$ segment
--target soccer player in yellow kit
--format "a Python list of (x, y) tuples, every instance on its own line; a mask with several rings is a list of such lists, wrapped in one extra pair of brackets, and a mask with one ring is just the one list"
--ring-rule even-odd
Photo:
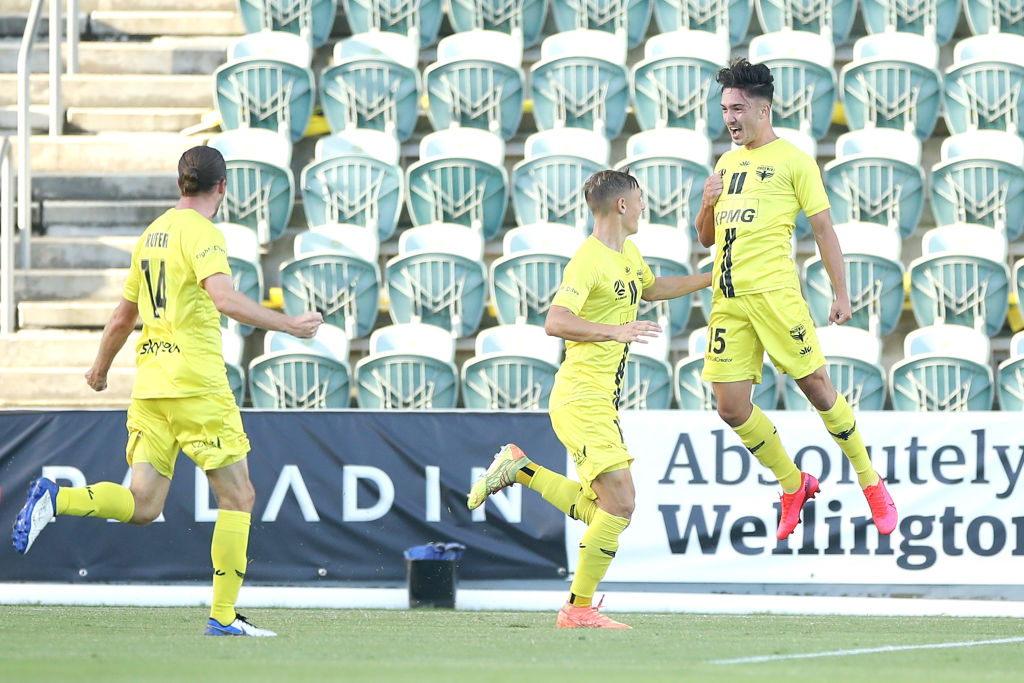
[(254, 494), (246, 463), (249, 444), (226, 376), (220, 330), (221, 313), (245, 324), (286, 332), (298, 337), (312, 337), (323, 320), (319, 312), (289, 316), (267, 309), (233, 288), (224, 237), (211, 221), (226, 193), (226, 165), (220, 153), (209, 146), (187, 149), (178, 162), (180, 201), (148, 227), (136, 244), (122, 298), (104, 330), (95, 362), (84, 377), (94, 391), (106, 389), (108, 369), (141, 315), (144, 330), (136, 347), (136, 374), (127, 421), (128, 435), (126, 457), (131, 469), (130, 489), (108, 481), (81, 487), (61, 487), (47, 478), (36, 479), (14, 525), (13, 540), (16, 551), (27, 552), (40, 532), (57, 515), (106, 518), (139, 525), (147, 525), (161, 514), (170, 485), (179, 448), (205, 471), (220, 507), (212, 537), (213, 599), (205, 635), (274, 636), (275, 632), (254, 626), (234, 610), (247, 565), (246, 553)]
[(703, 380), (712, 382), (720, 417), (732, 427), (747, 448), (775, 474), (783, 489), (777, 539), (786, 539), (798, 523), (802, 505), (819, 490), (815, 476), (800, 472), (785, 451), (772, 423), (750, 399), (752, 383), (760, 383), (764, 351), (778, 368), (793, 377), (855, 469), (880, 534), (891, 534), (897, 523), (897, 511), (883, 481), (873, 469), (851, 409), (844, 396), (836, 391), (829, 377), (790, 251), (795, 217), (801, 209), (808, 216), (819, 251), (836, 295), (828, 322), (841, 325), (852, 318), (841, 251), (831, 223), (828, 199), (815, 160), (775, 134), (770, 118), (774, 81), (767, 66), (740, 59), (718, 72), (723, 117), (735, 148), (723, 154), (705, 185), (696, 223), (699, 241), (705, 246), (716, 245)]
[(514, 443), (504, 446), (468, 495), (468, 508), (475, 509), (491, 494), (516, 482), (529, 487), (566, 514), (589, 525), (580, 544), (579, 561), (568, 599), (556, 618), (557, 627), (630, 628), (599, 613), (591, 600), (618, 547), (618, 538), (627, 526), (634, 508), (635, 491), (629, 467), (633, 459), (624, 444), (618, 420), (618, 400), (631, 343), (641, 343), (663, 331), (655, 321), (636, 320), (639, 298), (649, 301), (680, 297), (710, 284), (709, 274), (656, 278), (628, 237), (637, 232), (639, 219), (645, 207), (637, 180), (627, 173), (605, 169), (591, 176), (584, 185), (585, 199), (594, 216), (594, 230), (570, 260), (546, 318), (546, 333), (566, 340), (565, 358), (559, 369), (549, 401), (550, 420), (555, 433), (574, 459), (580, 483), (533, 463)]

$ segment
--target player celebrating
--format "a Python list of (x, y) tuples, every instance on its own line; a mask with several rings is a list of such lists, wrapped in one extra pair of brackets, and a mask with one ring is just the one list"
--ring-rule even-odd
[(717, 80), (722, 86), (721, 109), (735, 148), (723, 154), (704, 186), (702, 205), (695, 220), (699, 240), (705, 246), (716, 245), (716, 255), (712, 276), (713, 294), (702, 379), (712, 382), (720, 417), (733, 428), (747, 448), (775, 474), (783, 489), (777, 539), (786, 539), (798, 523), (803, 504), (819, 490), (816, 477), (799, 471), (782, 446), (773, 424), (750, 399), (753, 382), (760, 382), (763, 355), (766, 350), (776, 366), (793, 377), (855, 469), (880, 534), (891, 534), (897, 523), (897, 511), (883, 481), (873, 469), (846, 397), (836, 391), (829, 377), (791, 255), (791, 238), (797, 213), (802, 209), (809, 219), (819, 251), (836, 295), (829, 314), (829, 323), (843, 324), (852, 318), (841, 251), (831, 223), (828, 199), (815, 160), (775, 134), (770, 121), (774, 81), (767, 66), (738, 59), (718, 73)]
[(643, 343), (662, 331), (656, 322), (636, 319), (639, 298), (649, 301), (680, 297), (710, 284), (709, 274), (655, 278), (629, 237), (637, 232), (638, 221), (645, 207), (637, 180), (627, 173), (604, 169), (590, 177), (583, 186), (586, 201), (594, 216), (594, 229), (569, 262), (546, 318), (546, 333), (566, 340), (565, 358), (557, 374), (549, 402), (552, 427), (575, 461), (580, 484), (534, 463), (514, 443), (504, 446), (468, 495), (468, 507), (475, 510), (491, 494), (515, 483), (526, 485), (564, 513), (589, 525), (580, 544), (579, 561), (568, 600), (557, 616), (556, 627), (630, 628), (599, 613), (591, 600), (618, 547), (618, 538), (628, 525), (634, 508), (635, 493), (629, 467), (632, 459), (624, 443), (618, 420), (618, 400), (631, 342)]
[(247, 456), (250, 447), (227, 379), (221, 346), (220, 318), (222, 313), (244, 324), (284, 331), (299, 337), (313, 337), (323, 318), (316, 311), (292, 317), (267, 309), (233, 289), (224, 237), (211, 221), (226, 193), (226, 164), (219, 151), (202, 145), (185, 151), (178, 163), (179, 202), (148, 227), (135, 246), (123, 296), (104, 330), (94, 364), (84, 375), (89, 386), (97, 392), (106, 389), (108, 370), (141, 316), (144, 328), (136, 349), (137, 372), (127, 417), (127, 460), (131, 468), (131, 488), (104, 481), (80, 488), (62, 487), (43, 477), (31, 483), (28, 499), (15, 521), (12, 540), (17, 551), (25, 554), (54, 515), (106, 518), (146, 526), (160, 515), (167, 497), (179, 448), (205, 471), (220, 507), (212, 536), (213, 599), (205, 635), (274, 636), (275, 632), (254, 626), (234, 610), (247, 565), (247, 546), (254, 492), (248, 473)]

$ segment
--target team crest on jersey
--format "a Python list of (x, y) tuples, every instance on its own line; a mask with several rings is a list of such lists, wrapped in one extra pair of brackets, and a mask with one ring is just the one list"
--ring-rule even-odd
[(626, 288), (624, 282), (621, 280), (616, 280), (613, 285), (613, 288), (616, 294), (618, 299), (624, 298), (626, 294)]
[(759, 179), (763, 182), (769, 180), (773, 176), (775, 171), (773, 166), (767, 165), (761, 165), (756, 168), (755, 173)]
[(806, 327), (802, 324), (792, 327), (789, 332), (790, 336), (795, 340), (803, 344), (807, 332)]

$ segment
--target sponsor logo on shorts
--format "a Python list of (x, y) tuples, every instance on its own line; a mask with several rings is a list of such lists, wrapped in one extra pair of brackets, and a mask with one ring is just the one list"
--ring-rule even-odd
[(812, 353), (812, 348), (809, 346), (804, 346), (804, 347), (800, 349), (799, 353), (801, 356), (805, 356), (811, 353)]

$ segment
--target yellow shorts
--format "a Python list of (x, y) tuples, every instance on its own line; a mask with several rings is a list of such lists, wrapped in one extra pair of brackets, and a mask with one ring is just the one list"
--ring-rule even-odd
[(584, 494), (592, 500), (597, 497), (590, 485), (596, 477), (605, 472), (628, 468), (633, 460), (626, 448), (619, 425), (617, 412), (610, 403), (580, 400), (569, 402), (549, 410), (553, 431), (570, 453), (575, 463)]
[(750, 379), (760, 384), (765, 351), (779, 370), (797, 379), (806, 377), (825, 364), (807, 304), (797, 289), (784, 288), (766, 292), (729, 297), (719, 296), (714, 298), (708, 324), (707, 343), (702, 379), (713, 382), (730, 382)]
[(239, 410), (230, 391), (205, 395), (173, 398), (133, 399), (127, 414), (128, 439), (126, 449), (126, 458), (129, 466), (137, 462), (149, 462), (163, 477), (172, 478), (179, 449), (205, 471), (219, 469), (244, 459), (250, 449), (249, 440), (244, 432)]

